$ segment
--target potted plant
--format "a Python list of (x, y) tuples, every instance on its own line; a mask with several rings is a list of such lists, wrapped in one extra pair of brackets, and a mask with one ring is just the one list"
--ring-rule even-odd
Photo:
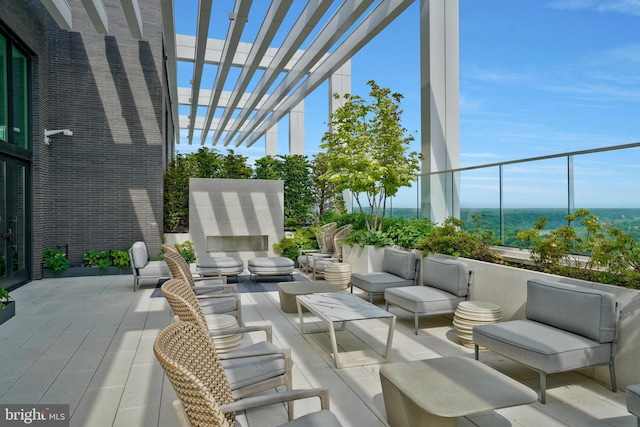
[(43, 256), (43, 267), (52, 270), (54, 273), (59, 274), (66, 270), (70, 267), (70, 263), (65, 254), (61, 249), (57, 248), (49, 248), (44, 251)]
[(0, 288), (0, 325), (4, 323), (11, 318), (15, 316), (15, 301), (12, 300), (7, 290), (3, 288)]
[(115, 249), (110, 251), (111, 265), (112, 265), (121, 269), (129, 269), (131, 265), (130, 264), (130, 257), (128, 251)]
[(88, 250), (83, 256), (83, 262), (85, 267), (99, 267), (105, 271), (112, 263), (109, 253), (105, 251), (98, 251)]

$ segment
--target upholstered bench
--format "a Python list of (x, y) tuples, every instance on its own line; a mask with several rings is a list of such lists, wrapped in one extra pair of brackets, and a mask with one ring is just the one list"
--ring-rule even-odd
[(432, 315), (454, 313), (459, 303), (467, 299), (471, 278), (471, 273), (466, 263), (458, 260), (434, 256), (430, 256), (423, 259), (422, 278), (422, 284), (415, 286), (396, 287), (385, 289), (385, 295), (386, 309), (389, 310), (389, 306), (393, 305), (414, 313), (414, 333), (418, 336), (419, 315)]
[(373, 303), (374, 294), (383, 294), (386, 289), (394, 287), (413, 286), (415, 282), (418, 264), (415, 254), (411, 252), (393, 248), (384, 248), (382, 272), (356, 273), (351, 274), (351, 293), (354, 286), (361, 289), (369, 294), (369, 302)]
[(626, 390), (626, 405), (629, 412), (637, 417), (637, 423), (638, 427), (640, 427), (640, 384), (636, 384), (632, 385), (629, 385)]
[(336, 287), (325, 281), (293, 281), (291, 282), (282, 282), (278, 284), (280, 303), (282, 311), (288, 313), (297, 313), (296, 296), (317, 293), (334, 292), (338, 291)]
[(294, 269), (294, 261), (288, 258), (282, 257), (255, 257), (248, 260), (248, 270), (252, 278), (255, 276), (292, 276)]
[(539, 372), (540, 382), (540, 402), (546, 403), (546, 374), (569, 371), (600, 366), (609, 366), (612, 391), (617, 391), (614, 362), (618, 332), (619, 311), (614, 294), (595, 289), (545, 280), (537, 279), (527, 281), (526, 319), (508, 321), (494, 324), (475, 326), (473, 330), (473, 339), (475, 346), (475, 359), (479, 356), (478, 347), (482, 346)]
[(243, 272), (243, 263), (242, 259), (233, 257), (205, 257), (201, 258), (198, 258), (196, 262), (196, 272), (202, 276), (237, 276)]

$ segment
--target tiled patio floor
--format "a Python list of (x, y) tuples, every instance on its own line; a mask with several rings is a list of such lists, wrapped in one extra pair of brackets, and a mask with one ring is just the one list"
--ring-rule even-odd
[[(134, 294), (131, 275), (36, 280), (11, 293), (17, 303), (17, 316), (0, 327), (0, 403), (70, 403), (71, 426), (173, 426), (177, 424), (171, 404), (175, 396), (152, 352), (152, 344), (157, 334), (172, 320), (165, 298), (149, 298), (154, 287), (146, 285)], [(297, 314), (286, 314), (280, 310), (277, 292), (243, 294), (243, 313), (247, 324), (272, 323), (275, 344), (291, 348), (294, 362), (294, 387), (330, 387), (331, 408), (345, 426), (387, 426), (378, 372), (379, 364), (336, 369), (329, 355), (330, 344), (326, 334), (300, 335)], [(547, 405), (539, 403), (482, 414), (460, 420), (459, 425), (500, 426), (636, 426), (636, 419), (626, 411), (624, 392), (614, 393), (606, 386), (577, 373), (551, 375), (548, 380)], [(413, 335), (412, 319), (409, 315), (394, 311), (398, 316), (391, 360), (396, 362), (452, 355), (472, 356), (472, 350), (458, 345), (449, 317), (422, 318), (420, 336)], [(365, 360), (372, 350), (383, 351), (387, 330), (387, 321), (370, 320), (350, 323), (346, 332), (338, 332), (338, 342), (342, 349), (341, 357)], [(480, 359), (537, 390), (539, 377), (536, 373), (486, 351)], [(283, 423), (287, 417), (282, 406), (252, 411), (239, 418), (245, 426), (266, 427)], [(296, 404), (296, 416), (319, 407), (317, 401), (309, 400)], [(247, 339), (260, 339), (258, 334)]]

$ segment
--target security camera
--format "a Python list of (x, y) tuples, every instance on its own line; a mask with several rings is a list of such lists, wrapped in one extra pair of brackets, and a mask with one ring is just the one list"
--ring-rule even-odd
[(49, 145), (51, 141), (49, 137), (55, 135), (62, 134), (65, 136), (69, 136), (69, 137), (73, 136), (73, 131), (69, 130), (70, 129), (53, 130), (49, 130), (45, 129), (44, 132), (44, 144)]

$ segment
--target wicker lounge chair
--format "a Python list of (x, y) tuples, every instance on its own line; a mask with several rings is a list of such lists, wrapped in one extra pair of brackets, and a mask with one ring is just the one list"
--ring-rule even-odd
[(233, 387), (234, 379), (230, 374), (230, 364), (243, 365), (252, 370), (256, 370), (259, 364), (255, 361), (250, 364), (241, 359), (226, 361), (220, 359), (213, 345), (201, 328), (191, 322), (177, 322), (164, 329), (154, 342), (154, 352), (163, 369), (173, 386), (179, 400), (174, 402), (174, 407), (181, 426), (229, 427), (235, 425), (235, 412), (243, 410), (279, 403), (289, 402), (289, 420), (293, 417), (292, 400), (317, 396), (320, 397), (322, 410), (302, 417), (294, 421), (296, 426), (340, 426), (339, 422), (329, 410), (329, 398), (327, 389), (290, 390), (275, 394), (267, 394), (244, 399), (240, 395)]

